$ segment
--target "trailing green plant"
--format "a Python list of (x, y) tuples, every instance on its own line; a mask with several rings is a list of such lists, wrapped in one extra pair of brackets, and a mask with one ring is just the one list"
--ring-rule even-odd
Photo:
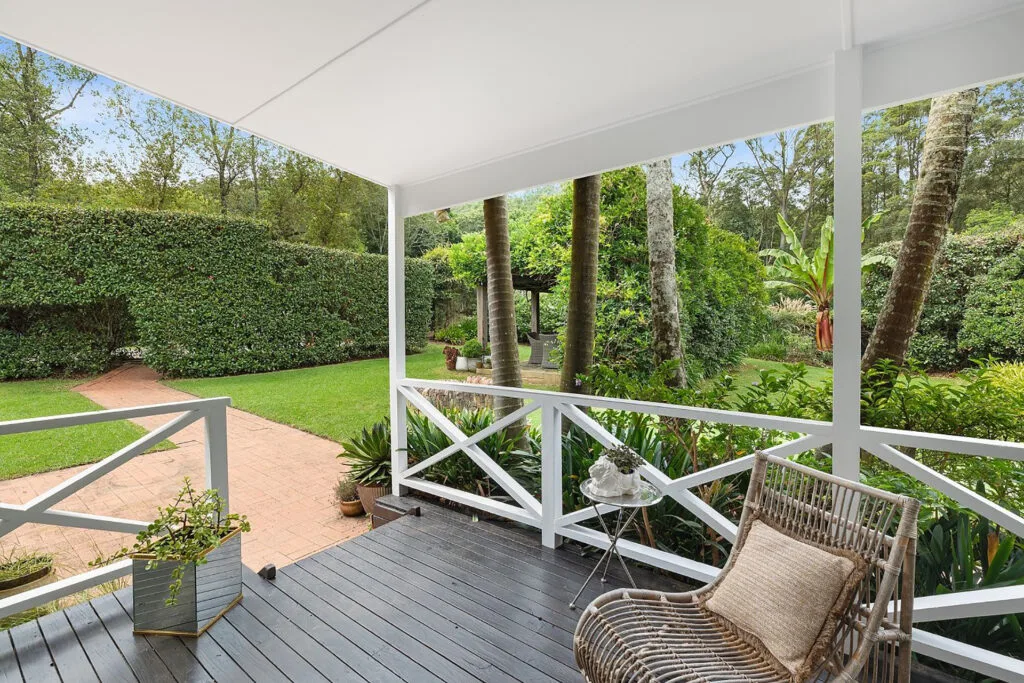
[(218, 547), (226, 536), (236, 531), (247, 532), (252, 528), (244, 515), (228, 513), (226, 504), (217, 491), (212, 489), (201, 492), (192, 487), (190, 478), (186, 477), (182, 488), (173, 504), (159, 509), (159, 516), (136, 536), (136, 541), (130, 549), (126, 547), (107, 557), (100, 557), (89, 564), (96, 566), (133, 555), (149, 556), (146, 569), (156, 568), (161, 561), (174, 561), (179, 564), (172, 571), (168, 597), (165, 602), (169, 606), (176, 604), (186, 564), (202, 565), (207, 561), (206, 556), (209, 551)]
[[(384, 355), (387, 351), (387, 257), (273, 241), (265, 224), (222, 216), (136, 210), (83, 209), (33, 204), (0, 204), (0, 375), (0, 379), (94, 372), (104, 369), (116, 349), (127, 346), (141, 347), (148, 365), (171, 376), (205, 376), (267, 371)], [(425, 346), (433, 294), (433, 267), (412, 258), (406, 264), (407, 349), (414, 352)]]
[(341, 444), (344, 450), (338, 457), (345, 459), (349, 466), (349, 476), (355, 483), (366, 486), (390, 486), (392, 476), (391, 430), (389, 417), (362, 429), (360, 434)]

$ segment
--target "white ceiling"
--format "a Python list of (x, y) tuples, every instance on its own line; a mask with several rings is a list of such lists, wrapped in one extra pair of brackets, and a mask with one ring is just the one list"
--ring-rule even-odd
[(825, 63), (843, 43), (844, 5), (852, 1), (853, 41), (865, 45), (889, 43), (1021, 6), (1020, 0), (493, 0), (180, 0), (159, 3), (154, 0), (0, 0), (0, 33), (385, 184), (415, 184), (518, 155)]

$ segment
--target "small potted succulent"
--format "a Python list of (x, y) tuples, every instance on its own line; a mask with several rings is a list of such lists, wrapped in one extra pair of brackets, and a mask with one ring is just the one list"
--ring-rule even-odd
[(588, 469), (592, 480), (592, 490), (600, 495), (612, 497), (635, 494), (640, 488), (640, 481), (639, 470), (646, 462), (637, 452), (627, 446), (621, 444), (612, 448), (605, 449), (595, 463)]
[(444, 354), (446, 368), (450, 371), (456, 370), (457, 360), (459, 355), (459, 351), (456, 347), (450, 346), (445, 346), (443, 349), (443, 356)]
[(349, 476), (356, 484), (357, 493), (365, 513), (372, 515), (376, 499), (391, 492), (391, 454), (390, 421), (386, 418), (367, 428), (363, 428), (359, 436), (341, 444), (345, 451), (337, 457), (346, 459), (350, 467)]
[(241, 534), (252, 528), (244, 516), (226, 513), (226, 504), (216, 490), (197, 491), (186, 476), (183, 488), (172, 505), (160, 509), (158, 518), (139, 534), (132, 548), (123, 548), (112, 556), (98, 559), (91, 564), (103, 564), (125, 557), (132, 559), (134, 633), (198, 636), (242, 598)]
[(354, 517), (364, 514), (364, 510), (358, 495), (357, 486), (356, 482), (348, 477), (342, 477), (335, 486), (335, 498), (338, 503), (340, 512), (347, 517)]
[(477, 339), (471, 339), (464, 344), (461, 351), (461, 355), (457, 360), (457, 369), (466, 370), (475, 369), (484, 352), (483, 346)]
[(53, 580), (53, 555), (42, 553), (11, 553), (0, 560), (0, 598), (25, 591), (47, 583)]

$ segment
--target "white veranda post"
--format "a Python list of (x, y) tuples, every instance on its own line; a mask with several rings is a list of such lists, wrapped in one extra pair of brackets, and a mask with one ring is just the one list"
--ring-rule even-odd
[(401, 192), (399, 187), (393, 186), (388, 188), (388, 278), (389, 296), (388, 300), (389, 318), (389, 401), (390, 405), (393, 494), (401, 494), (400, 475), (408, 468), (406, 416), (405, 400), (400, 391), (400, 383), (406, 376), (405, 238), (404, 231), (404, 217), (401, 207)]
[(833, 473), (856, 482), (860, 472), (860, 417), (861, 239), (861, 180), (862, 54), (859, 46), (836, 52), (834, 60), (834, 87), (835, 109), (834, 138), (834, 193), (835, 201), (834, 267), (833, 430)]

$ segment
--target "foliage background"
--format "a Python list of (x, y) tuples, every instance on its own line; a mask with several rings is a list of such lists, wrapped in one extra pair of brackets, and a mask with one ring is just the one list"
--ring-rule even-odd
[[(152, 368), (173, 376), (206, 376), (275, 370), (381, 355), (387, 352), (387, 257), (274, 241), (265, 224), (240, 218), (160, 211), (75, 209), (27, 204), (0, 205), (0, 271), (5, 285), (0, 293), (0, 379), (101, 371), (118, 348), (138, 345)], [(434, 293), (434, 267), (420, 259), (407, 261), (407, 349), (418, 350), (425, 344)]]

